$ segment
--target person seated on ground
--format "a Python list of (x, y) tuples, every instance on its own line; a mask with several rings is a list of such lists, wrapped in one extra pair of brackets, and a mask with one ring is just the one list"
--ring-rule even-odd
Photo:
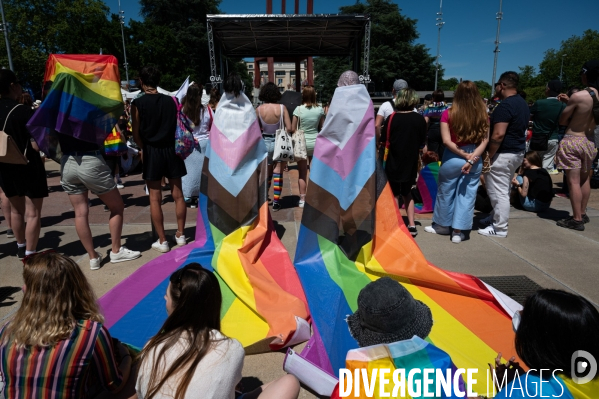
[(410, 339), (415, 335), (423, 339), (429, 335), (433, 325), (433, 320), (430, 308), (422, 302), (415, 299), (404, 286), (389, 277), (383, 277), (366, 285), (360, 292), (358, 296), (358, 308), (355, 313), (347, 317), (347, 321), (350, 333), (356, 340), (360, 347), (389, 343)]
[(520, 172), (512, 179), (513, 191), (516, 197), (517, 203), (525, 210), (531, 212), (540, 212), (548, 209), (551, 203), (553, 196), (553, 183), (548, 171), (542, 167), (542, 159), (536, 151), (530, 151), (525, 154)]
[[(151, 398), (157, 399), (168, 398), (180, 399), (197, 397), (200, 392), (202, 399), (235, 398), (235, 387), (240, 383), (244, 357), (244, 349), (238, 341), (224, 336), (220, 331), (220, 316), (222, 297), (218, 281), (215, 275), (197, 263), (191, 263), (173, 273), (170, 277), (165, 297), (166, 309), (168, 316), (157, 335), (151, 338), (140, 354), (141, 363), (136, 386), (138, 399)], [(266, 398), (284, 399), (297, 397), (299, 393), (299, 382), (294, 376), (288, 375), (242, 395), (243, 399)]]
[(115, 394), (124, 387), (128, 379), (131, 367), (131, 357), (125, 347), (114, 342), (108, 331), (103, 325), (104, 320), (91, 287), (80, 268), (72, 259), (54, 252), (40, 252), (24, 258), (23, 279), (23, 300), (13, 319), (0, 330), (0, 380), (4, 378), (5, 388), (4, 396), (8, 398), (40, 398), (75, 399), (87, 397), (90, 391), (97, 391), (100, 387)]
[[(596, 398), (599, 391), (599, 374), (587, 383), (573, 383), (572, 378), (578, 372), (573, 368), (577, 362), (572, 362), (573, 353), (584, 351), (599, 360), (599, 313), (595, 307), (583, 297), (559, 290), (545, 289), (538, 291), (527, 299), (522, 310), (512, 319), (515, 331), (515, 347), (518, 356), (530, 370), (527, 375), (513, 356), (506, 364), (501, 364), (501, 352), (495, 360), (496, 370), (500, 381), (506, 371), (508, 375), (508, 384), (494, 399), (540, 397), (540, 385), (542, 384), (543, 397), (554, 397), (582, 399)], [(543, 369), (542, 375), (538, 371)], [(518, 383), (514, 378), (519, 378)]]

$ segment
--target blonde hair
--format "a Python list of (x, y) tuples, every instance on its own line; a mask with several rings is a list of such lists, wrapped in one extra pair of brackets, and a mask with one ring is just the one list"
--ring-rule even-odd
[(476, 86), (472, 81), (466, 80), (459, 84), (454, 94), (452, 106), (448, 111), (450, 127), (456, 136), (458, 142), (468, 142), (477, 144), (483, 141), (488, 134), (489, 124), (486, 106)]
[(25, 291), (22, 303), (14, 318), (7, 326), (2, 344), (6, 344), (10, 340), (19, 347), (31, 346), (42, 347), (53, 346), (59, 341), (69, 338), (78, 320), (90, 320), (103, 323), (104, 319), (96, 302), (96, 298), (90, 285), (77, 264), (71, 258), (55, 253), (43, 253), (34, 255), (24, 264), (23, 278), (25, 285)]
[(395, 105), (396, 109), (400, 111), (410, 110), (414, 108), (418, 104), (420, 99), (416, 91), (410, 88), (406, 88), (399, 91), (396, 96)]

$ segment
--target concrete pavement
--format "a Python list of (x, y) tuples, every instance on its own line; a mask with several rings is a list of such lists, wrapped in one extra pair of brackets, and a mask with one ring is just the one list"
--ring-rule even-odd
[[(480, 236), (474, 230), (467, 240), (457, 245), (452, 243), (448, 237), (425, 233), (423, 227), (430, 224), (431, 214), (417, 215), (419, 234), (416, 241), (429, 261), (444, 269), (472, 274), (480, 277), (491, 276), (526, 276), (542, 287), (563, 289), (582, 295), (599, 307), (599, 290), (595, 289), (599, 281), (599, 266), (595, 256), (599, 251), (599, 191), (593, 190), (587, 214), (591, 220), (583, 233), (564, 229), (555, 225), (555, 221), (568, 215), (570, 208), (569, 201), (564, 198), (555, 198), (550, 212), (538, 215), (512, 209), (508, 238), (491, 238)], [(57, 163), (50, 161), (45, 164), (49, 175), (50, 197), (44, 201), (41, 238), (38, 249), (54, 248), (74, 258), (81, 266), (99, 297), (142, 265), (161, 254), (149, 249), (152, 241), (148, 199), (143, 190), (140, 174), (124, 178), (126, 188), (121, 191), (126, 205), (123, 243), (131, 249), (142, 251), (143, 256), (135, 261), (113, 264), (105, 260), (99, 271), (90, 271), (88, 257), (78, 239), (74, 225), (74, 215), (67, 196), (60, 187)], [(16, 310), (22, 297), (22, 263), (16, 259), (16, 243), (5, 236), (6, 222), (0, 217), (0, 317), (3, 321)], [(272, 213), (277, 232), (293, 260), (302, 210), (293, 206), (298, 198), (297, 171), (292, 168), (284, 177), (283, 210)], [(246, 356), (243, 372), (245, 388), (250, 388), (262, 382), (268, 382), (283, 374), (281, 368), (284, 352)], [(108, 217), (99, 199), (92, 196), (90, 220), (96, 246), (105, 256), (110, 249), (110, 238), (107, 225)], [(167, 195), (164, 210), (166, 227), (173, 235), (175, 230), (174, 205)], [(193, 240), (197, 209), (188, 209), (186, 236)], [(301, 398), (315, 397), (309, 392), (302, 389)], [(560, 175), (553, 177), (557, 188), (561, 181)]]

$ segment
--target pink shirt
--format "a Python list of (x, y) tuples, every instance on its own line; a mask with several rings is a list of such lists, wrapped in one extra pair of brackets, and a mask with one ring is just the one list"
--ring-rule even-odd
[(473, 144), (475, 143), (465, 142), (459, 142), (457, 141), (457, 137), (453, 131), (450, 123), (449, 116), (449, 109), (446, 109), (442, 114), (440, 121), (442, 123), (446, 123), (449, 125), (451, 141), (455, 143), (459, 147), (465, 146), (468, 145)]

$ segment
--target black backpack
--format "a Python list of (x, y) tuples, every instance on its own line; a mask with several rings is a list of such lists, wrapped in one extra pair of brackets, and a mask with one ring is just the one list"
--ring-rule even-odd
[(589, 88), (586, 88), (593, 100), (593, 106), (592, 110), (595, 123), (599, 125), (599, 100), (596, 95), (594, 91)]

